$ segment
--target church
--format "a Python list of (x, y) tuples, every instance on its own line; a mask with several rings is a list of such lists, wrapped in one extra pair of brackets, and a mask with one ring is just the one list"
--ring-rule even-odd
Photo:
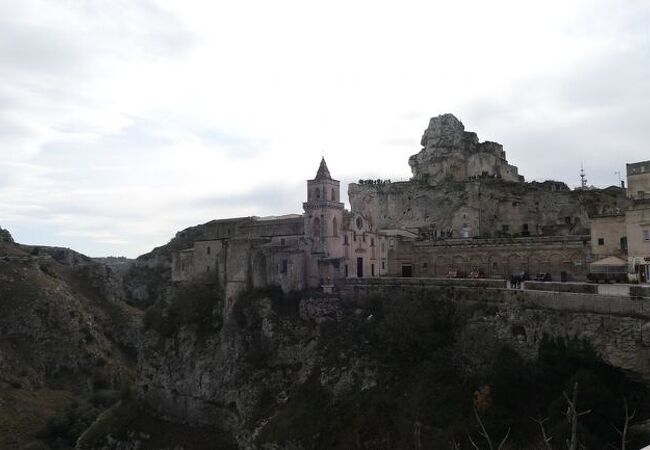
[(336, 279), (377, 277), (387, 272), (387, 246), (395, 243), (390, 232), (379, 233), (370, 218), (365, 215), (346, 210), (340, 198), (340, 181), (333, 179), (323, 157), (314, 179), (307, 181), (307, 194), (302, 213), (268, 217), (245, 217), (210, 221), (204, 225), (205, 230), (201, 238), (193, 241), (194, 246), (172, 253), (172, 281), (202, 280), (215, 280), (225, 287), (227, 298), (231, 298), (245, 289), (270, 285), (280, 285), (285, 292), (332, 285)]

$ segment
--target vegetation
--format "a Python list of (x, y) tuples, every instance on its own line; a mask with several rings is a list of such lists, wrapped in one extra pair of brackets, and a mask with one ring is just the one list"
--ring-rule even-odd
[(200, 332), (218, 331), (222, 323), (221, 308), (223, 304), (223, 296), (218, 286), (213, 283), (185, 283), (175, 288), (172, 293), (170, 302), (159, 301), (147, 309), (143, 319), (143, 329), (152, 329), (164, 337), (168, 337), (174, 334), (183, 325), (196, 325)]

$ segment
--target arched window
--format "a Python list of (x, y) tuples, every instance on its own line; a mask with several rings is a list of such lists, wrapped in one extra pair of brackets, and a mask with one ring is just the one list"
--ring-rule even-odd
[(320, 220), (319, 218), (315, 218), (313, 222), (313, 235), (316, 237), (320, 237), (321, 233), (321, 225)]
[(331, 201), (336, 201), (336, 193), (334, 188), (332, 188), (331, 191)]
[(320, 199), (320, 189), (318, 188), (316, 188), (314, 192), (315, 193), (315, 197), (316, 199)]
[(334, 217), (332, 221), (332, 234), (334, 237), (338, 237), (339, 236), (338, 229), (338, 222), (336, 217)]

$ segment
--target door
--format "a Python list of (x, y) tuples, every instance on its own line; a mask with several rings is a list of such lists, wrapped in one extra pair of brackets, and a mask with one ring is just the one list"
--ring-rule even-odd
[(402, 277), (412, 277), (413, 275), (413, 266), (409, 264), (405, 264), (403, 265), (402, 266)]
[(357, 260), (357, 276), (358, 278), (362, 278), (363, 276), (363, 259), (362, 257), (358, 257)]

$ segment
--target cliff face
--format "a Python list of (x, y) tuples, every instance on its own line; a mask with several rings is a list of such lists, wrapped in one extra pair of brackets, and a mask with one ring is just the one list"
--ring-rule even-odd
[[(78, 448), (168, 448), (201, 449), (213, 448), (192, 438), (211, 432), (222, 448), (271, 449), (428, 448), (445, 448), (451, 440), (466, 441), (467, 431), (476, 432), (471, 413), (475, 390), (484, 385), (493, 388), (491, 402), (503, 417), (490, 425), (496, 434), (511, 426), (524, 448), (534, 448), (538, 436), (526, 418), (561, 400), (561, 392), (581, 370), (617, 380), (614, 384), (642, 396), (644, 391), (611, 366), (621, 367), (639, 379), (649, 376), (647, 318), (574, 310), (560, 310), (479, 290), (438, 288), (426, 293), (397, 295), (363, 296), (347, 300), (306, 293), (287, 296), (275, 289), (253, 291), (244, 296), (226, 314), (218, 287), (205, 284), (186, 284), (170, 288), (167, 305), (148, 310), (139, 354), (137, 384), (140, 400), (137, 405), (124, 403), (113, 415), (163, 418), (175, 426), (173, 434), (159, 423), (118, 424), (101, 420), (93, 426)], [(577, 353), (555, 360), (568, 346), (553, 347), (554, 338), (563, 343), (579, 342)], [(522, 389), (512, 406), (509, 389)], [(517, 352), (504, 353), (504, 344)], [(522, 380), (537, 388), (528, 391)], [(546, 392), (542, 401), (535, 392)]]
[(589, 234), (589, 215), (625, 209), (628, 203), (624, 189), (614, 188), (599, 190), (571, 191), (561, 183), (508, 183), (501, 180), (477, 180), (468, 182), (448, 182), (434, 187), (416, 182), (405, 182), (369, 185), (350, 184), (348, 189), (351, 209), (370, 217), (376, 227), (387, 229), (396, 228), (412, 228), (440, 237), (478, 237)]
[[(3, 406), (0, 413), (0, 448), (19, 448), (39, 436), (41, 442), (53, 442), (58, 439), (62, 448), (71, 444), (83, 427), (89, 425), (98, 413), (117, 397), (121, 388), (131, 383), (136, 359), (140, 312), (125, 305), (119, 280), (104, 266), (93, 263), (90, 259), (67, 249), (24, 246), (5, 241), (0, 244), (0, 402)], [(60, 419), (55, 428), (52, 424)]]
[[(357, 443), (363, 448), (412, 448), (411, 428), (419, 415), (426, 418), (429, 427), (423, 433), (428, 442), (442, 443), (450, 436), (445, 424), (459, 416), (470, 398), (459, 394), (460, 380), (453, 362), (453, 349), (458, 318), (454, 307), (446, 302), (433, 303), (417, 298), (400, 304), (396, 302), (348, 304), (339, 299), (307, 296), (285, 296), (277, 289), (252, 292), (240, 298), (227, 318), (220, 316), (221, 302), (213, 303), (209, 320), (199, 323), (185, 323), (171, 329), (163, 325), (154, 325), (147, 332), (141, 348), (138, 373), (138, 387), (150, 413), (193, 427), (218, 429), (231, 438), (232, 448), (260, 449), (265, 448), (353, 448)], [(84, 448), (99, 448), (106, 439), (82, 441)], [(445, 391), (449, 386), (451, 391), (440, 397), (419, 394), (433, 390)], [(166, 435), (168, 448), (187, 443)], [(147, 439), (126, 439), (128, 445), (147, 445)], [(109, 428), (102, 433), (90, 433), (118, 435), (120, 431)], [(452, 399), (456, 406), (443, 408), (442, 404)]]
[(508, 164), (502, 145), (492, 142), (480, 142), (475, 133), (465, 131), (463, 124), (451, 114), (445, 114), (431, 119), (422, 137), (422, 150), (408, 160), (414, 176), (410, 182), (350, 184), (348, 190), (352, 210), (370, 217), (376, 227), (387, 229), (396, 228), (413, 228), (432, 238), (484, 237), (589, 234), (589, 216), (625, 210), (629, 203), (624, 189), (613, 187), (607, 189), (571, 190), (564, 183), (554, 181), (525, 183), (515, 166)]

